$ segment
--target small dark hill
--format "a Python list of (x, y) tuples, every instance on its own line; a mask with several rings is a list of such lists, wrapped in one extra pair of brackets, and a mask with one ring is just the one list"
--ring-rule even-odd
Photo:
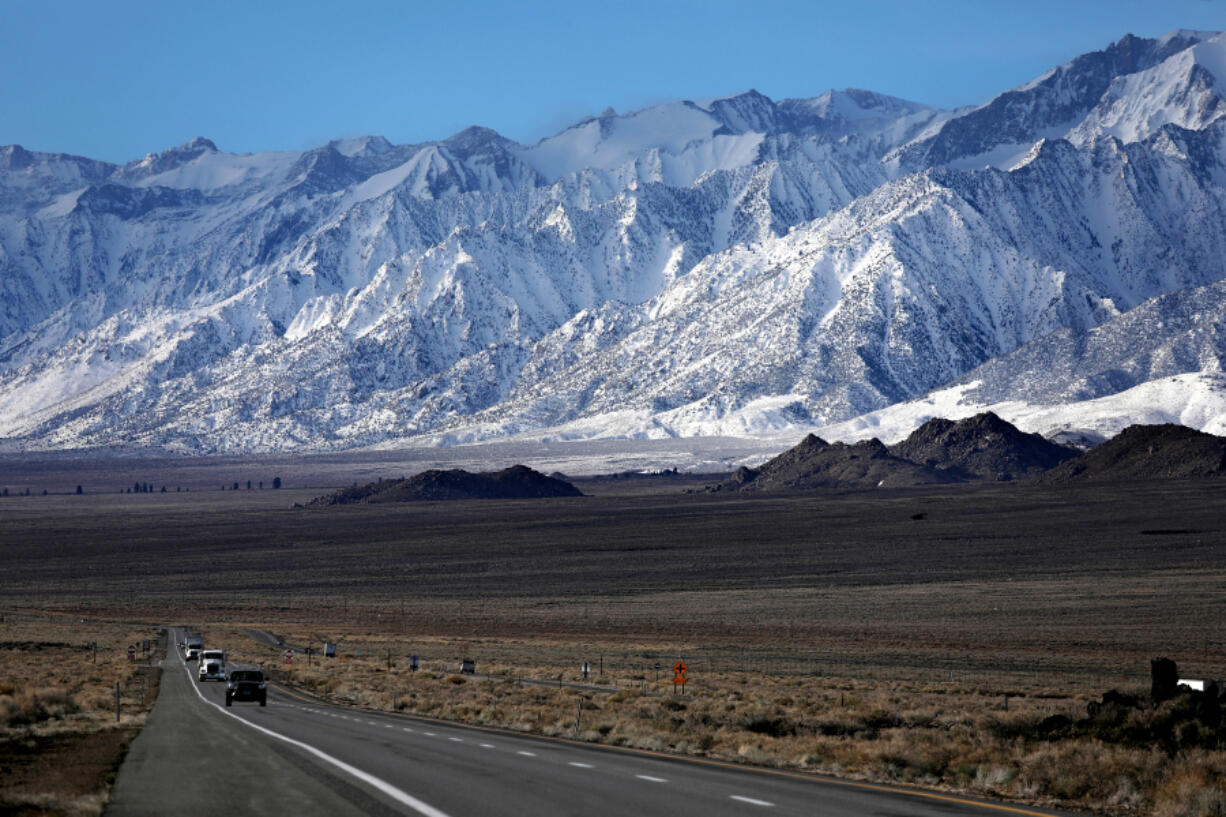
[(986, 412), (956, 422), (940, 418), (931, 419), (915, 430), (903, 441), (889, 447), (890, 453), (901, 458), (947, 471), (963, 479), (973, 480), (1006, 481), (1033, 477), (1077, 456), (1079, 452), (1072, 448), (1051, 442), (1040, 435), (1026, 433), (991, 412)]
[(487, 473), (471, 473), (460, 469), (446, 470), (430, 470), (405, 479), (380, 481), (339, 491), (313, 500), (307, 507), (324, 507), (343, 504), (477, 499), (517, 499), (582, 496), (581, 492), (568, 482), (545, 475), (523, 465), (516, 465), (500, 471)]
[(1060, 483), (1072, 481), (1117, 481), (1226, 476), (1226, 438), (1198, 431), (1181, 425), (1131, 425), (1116, 436), (1074, 459), (1068, 461), (1041, 476), (1038, 481), (1044, 483)]
[(930, 467), (893, 456), (879, 440), (875, 439), (854, 444), (828, 443), (813, 435), (808, 435), (802, 442), (756, 469), (741, 468), (729, 479), (717, 486), (714, 490), (747, 490), (836, 489), (878, 487), (896, 487), (951, 482), (953, 478)]

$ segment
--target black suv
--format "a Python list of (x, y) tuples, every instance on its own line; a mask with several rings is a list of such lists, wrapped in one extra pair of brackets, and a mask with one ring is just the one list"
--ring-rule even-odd
[(267, 685), (262, 670), (232, 670), (228, 678), (225, 699), (226, 706), (231, 706), (234, 700), (247, 701), (257, 701), (261, 707), (266, 706), (267, 698)]

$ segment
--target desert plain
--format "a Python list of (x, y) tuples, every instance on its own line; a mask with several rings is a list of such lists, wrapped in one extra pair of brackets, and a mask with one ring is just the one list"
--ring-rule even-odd
[[(818, 493), (734, 494), (704, 492), (721, 474), (634, 474), (573, 478), (584, 498), (413, 503), (307, 509), (299, 506), (339, 486), (405, 473), (399, 462), (326, 460), (6, 460), (1, 501), (0, 692), (12, 713), (33, 685), (72, 698), (61, 719), (93, 711), (94, 732), (110, 717), (100, 702), (115, 678), (82, 671), (100, 639), (113, 658), (136, 635), (174, 624), (193, 628), (240, 659), (262, 664), (298, 692), (352, 705), (664, 751), (937, 788), (1100, 813), (1209, 814), (1226, 806), (1226, 762), (1219, 748), (1153, 746), (1038, 726), (1057, 715), (1076, 723), (1108, 689), (1146, 695), (1151, 658), (1170, 657), (1189, 678), (1226, 676), (1226, 492), (1216, 479), (1046, 487), (1017, 483)], [(339, 644), (340, 658), (284, 661), (282, 651), (251, 635), (264, 630), (293, 645)], [(5, 742), (37, 741), (56, 719), (26, 714), (8, 718)], [(92, 813), (46, 794), (59, 813)], [(684, 688), (671, 683), (677, 660), (689, 668)], [(6, 771), (4, 795), (17, 807), (33, 795), (15, 796)], [(457, 674), (462, 658), (477, 662), (476, 677)], [(419, 655), (421, 671), (409, 672), (408, 656)]]

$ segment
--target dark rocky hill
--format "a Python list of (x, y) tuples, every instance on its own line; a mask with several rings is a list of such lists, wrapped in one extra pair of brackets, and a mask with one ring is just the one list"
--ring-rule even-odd
[(889, 452), (897, 457), (947, 471), (955, 478), (970, 480), (1008, 481), (1033, 477), (1077, 456), (1079, 452), (1072, 448), (1054, 443), (1037, 434), (1025, 433), (990, 411), (957, 421), (935, 418), (923, 424), (903, 441), (889, 447)]
[(1198, 431), (1181, 425), (1131, 425), (1113, 438), (1042, 475), (1038, 481), (1045, 483), (1057, 483), (1073, 481), (1115, 481), (1219, 476), (1226, 476), (1226, 438)]
[(810, 434), (802, 442), (756, 469), (741, 468), (728, 480), (716, 486), (716, 490), (778, 490), (824, 488), (898, 487), (957, 481), (953, 477), (929, 466), (916, 463), (892, 455), (883, 443), (874, 439), (850, 445), (838, 442), (830, 443)]
[(583, 496), (582, 492), (568, 482), (545, 475), (523, 465), (516, 465), (498, 472), (472, 473), (461, 469), (443, 470), (429, 470), (405, 479), (380, 481), (339, 491), (312, 501), (309, 507), (324, 507), (343, 504), (478, 499), (520, 499)]

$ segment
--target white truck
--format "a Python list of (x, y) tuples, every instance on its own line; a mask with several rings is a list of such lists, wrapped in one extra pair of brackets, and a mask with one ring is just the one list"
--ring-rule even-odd
[(203, 637), (196, 635), (187, 635), (183, 644), (184, 654), (185, 660), (190, 661), (197, 660), (199, 653), (203, 650), (204, 644)]
[(226, 681), (228, 676), (226, 664), (226, 654), (224, 650), (207, 649), (200, 652), (198, 675), (199, 681), (215, 680)]

